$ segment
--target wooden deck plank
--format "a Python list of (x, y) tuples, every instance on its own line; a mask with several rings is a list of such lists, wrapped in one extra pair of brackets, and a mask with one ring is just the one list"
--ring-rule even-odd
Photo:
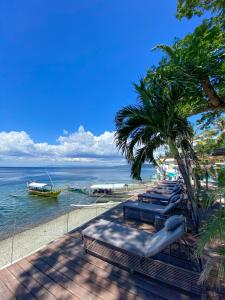
[(28, 261), (32, 264), (38, 269), (49, 276), (50, 278), (60, 285), (66, 289), (79, 299), (90, 299), (94, 298), (95, 299), (99, 299), (97, 295), (93, 296), (94, 292), (93, 294), (89, 292), (85, 288), (78, 285), (63, 274), (61, 272), (57, 271), (44, 261), (41, 259), (36, 259), (28, 257)]
[(4, 295), (4, 300), (16, 300), (16, 297), (15, 296), (9, 288), (0, 280), (0, 296), (3, 295)]
[[(184, 292), (180, 290), (173, 289), (173, 291), (171, 294), (171, 287), (168, 286), (162, 283), (157, 283), (153, 280), (147, 278), (147, 285), (145, 280), (141, 280), (142, 276), (137, 274), (136, 276), (130, 274), (127, 277), (127, 272), (102, 260), (92, 256), (88, 255), (87, 254), (86, 259), (94, 265), (98, 267), (98, 268), (107, 269), (107, 268), (111, 270), (108, 275), (110, 275), (110, 280), (113, 281), (112, 274), (113, 276), (112, 269), (113, 266), (115, 273), (115, 279), (118, 283), (124, 280), (129, 283), (129, 287), (138, 289), (140, 286), (140, 289), (145, 290), (154, 294), (159, 295), (167, 299), (199, 299), (198, 296), (191, 295), (191, 296)], [(75, 259), (78, 257), (85, 259), (85, 258), (82, 254), (82, 241), (79, 234), (78, 234), (76, 239), (69, 239), (62, 243), (58, 240), (56, 243), (52, 243), (49, 247), (43, 250), (39, 255), (44, 255), (42, 254), (50, 255), (54, 255), (54, 251), (58, 257), (61, 253), (69, 257), (74, 257)], [(123, 280), (119, 280), (120, 277)], [(126, 274), (124, 279), (124, 274)], [(37, 253), (34, 255), (38, 255)]]
[(109, 264), (105, 265), (105, 268), (100, 268), (98, 265), (98, 261), (95, 261), (95, 263), (90, 263), (88, 259), (82, 259), (82, 257), (76, 257), (76, 259), (72, 260), (71, 261), (72, 264), (76, 264), (80, 266), (80, 267), (90, 273), (94, 273), (100, 277), (105, 279), (111, 282), (111, 284), (115, 285), (122, 292), (120, 293), (125, 293), (127, 295), (133, 294), (140, 298), (140, 297), (144, 299), (166, 299), (158, 295), (160, 291), (156, 290), (154, 292), (152, 288), (150, 282), (148, 282), (148, 288), (144, 289), (142, 283), (141, 285), (137, 284), (134, 280), (131, 280), (131, 276), (133, 275), (125, 271), (121, 272), (117, 272), (117, 270), (113, 266)]
[(173, 291), (171, 294), (171, 288), (161, 282), (159, 283), (138, 274), (132, 274), (116, 266), (102, 260), (96, 257), (88, 255), (82, 255), (82, 251), (75, 247), (72, 251), (77, 254), (75, 255), (71, 254), (67, 256), (67, 253), (63, 254), (69, 259), (76, 262), (85, 268), (88, 268), (90, 272), (94, 269), (96, 273), (104, 273), (111, 281), (115, 281), (118, 284), (124, 284), (126, 281), (126, 287), (130, 292), (134, 289), (138, 295), (148, 293), (155, 295), (160, 295), (160, 299), (164, 298), (173, 300), (174, 299), (181, 300), (190, 299), (199, 299), (199, 297), (194, 295), (190, 296), (186, 295), (186, 293), (182, 291), (177, 291), (173, 289)]
[[(68, 263), (67, 262), (66, 267), (63, 262), (59, 262), (55, 263), (54, 259), (50, 258), (52, 259), (47, 259), (46, 262), (51, 265), (54, 266), (54, 269), (64, 274), (79, 285), (84, 286), (89, 292), (94, 294), (96, 295), (101, 299), (110, 299), (115, 300), (119, 298), (120, 297), (125, 300), (125, 297), (122, 297), (122, 292), (120, 295), (118, 288), (117, 289), (113, 289), (112, 283), (109, 281), (105, 281), (101, 277), (101, 279), (96, 276), (96, 273), (87, 272), (83, 269), (73, 265), (74, 268), (70, 267)], [(134, 299), (134, 294), (132, 298), (126, 297), (127, 300), (128, 298), (132, 300)], [(138, 300), (138, 296), (137, 299)]]
[(58, 299), (71, 300), (77, 300), (79, 299), (65, 289), (60, 285), (56, 284), (57, 283), (50, 278), (50, 277), (43, 273), (32, 265), (32, 264), (25, 259), (22, 260), (17, 263), (22, 267), (25, 272), (26, 272), (47, 289)]
[[(150, 279), (143, 279), (142, 281), (143, 276), (131, 274), (126, 271), (122, 269), (112, 265), (96, 257), (88, 255), (83, 255), (82, 248), (83, 247), (81, 238), (80, 241), (80, 245), (76, 240), (76, 246), (73, 246), (73, 240), (69, 243), (63, 244), (56, 244), (60, 246), (57, 249), (58, 257), (60, 253), (70, 259), (83, 263), (84, 268), (88, 266), (92, 265), (93, 268), (97, 268), (98, 270), (106, 273), (106, 276), (110, 277), (110, 280), (115, 280), (119, 284), (125, 281), (131, 292), (134, 287), (137, 290), (141, 289), (142, 290), (146, 290), (146, 292), (160, 295), (164, 297), (168, 298), (171, 293), (171, 288), (166, 286), (161, 283), (160, 284)], [(181, 299), (183, 300), (191, 298), (183, 292), (179, 291), (180, 292), (173, 291), (171, 298), (172, 299), (176, 298), (177, 300)], [(53, 243), (48, 249), (48, 253), (55, 253), (55, 246)], [(192, 299), (198, 299), (193, 294)]]
[[(58, 249), (56, 253), (52, 244), (52, 252), (48, 252), (52, 259), (55, 259), (55, 268), (61, 268), (66, 265), (69, 268), (75, 272), (77, 268), (81, 274), (85, 276), (89, 276), (91, 281), (91, 276), (94, 277), (95, 282), (99, 277), (99, 284), (104, 285), (117, 293), (120, 291), (121, 295), (125, 294), (127, 298), (138, 297), (142, 296), (142, 299), (150, 299), (152, 294), (152, 299), (156, 299), (158, 295), (150, 293), (150, 289), (146, 290), (143, 290), (142, 286), (134, 285), (134, 281), (130, 281), (129, 278), (130, 274), (126, 271), (119, 273), (117, 272), (117, 268), (105, 262), (103, 268), (99, 268), (99, 262), (102, 263), (102, 261), (97, 260), (97, 264), (90, 264), (88, 260), (89, 256), (88, 257), (80, 255), (81, 249), (76, 246), (76, 255), (65, 255), (63, 249)], [(162, 297), (159, 298), (162, 299)]]
[(24, 286), (29, 292), (40, 300), (56, 300), (57, 298), (52, 294), (42, 285), (31, 276), (30, 275), (28, 272), (24, 272), (24, 271), (19, 264), (16, 263), (9, 267), (8, 266), (8, 270), (19, 280), (20, 284)]
[[(33, 254), (0, 272), (0, 300), (4, 292), (8, 294), (8, 299), (4, 296), (3, 300), (14, 300), (16, 294), (20, 300), (30, 299), (51, 300), (59, 299), (64, 300), (166, 300), (190, 300), (199, 299), (199, 297), (189, 294), (138, 274), (132, 274), (123, 269), (109, 263), (98, 258), (84, 253), (81, 235), (81, 230), (94, 221), (92, 220), (87, 224), (67, 234), (61, 238), (51, 243), (41, 250)], [(98, 217), (120, 223), (124, 223), (121, 205)], [(124, 222), (129, 226), (152, 232), (155, 230), (151, 225), (130, 221)]]
[[(158, 294), (158, 298), (174, 299), (174, 298), (183, 300), (188, 299), (198, 299), (198, 297), (185, 295), (187, 293), (180, 291), (174, 291), (171, 295), (171, 288), (166, 286), (161, 283), (157, 283), (150, 279), (144, 279), (142, 280), (140, 275), (132, 275), (125, 271), (102, 260), (95, 257), (89, 255), (83, 256), (82, 253), (82, 241), (79, 237), (76, 241), (72, 240), (65, 243), (60, 243), (52, 244), (46, 249), (40, 252), (42, 254), (35, 254), (36, 256), (41, 255), (50, 255), (53, 257), (57, 256), (58, 261), (62, 260), (61, 255), (73, 260), (85, 268), (88, 265), (92, 264), (92, 266), (95, 270), (96, 274), (101, 269), (112, 283), (123, 285), (123, 288), (135, 293), (144, 297), (146, 293), (149, 294), (149, 298), (152, 293), (156, 299)], [(126, 282), (126, 287), (124, 287), (124, 282)], [(88, 271), (93, 272), (91, 269)]]
[(17, 278), (13, 276), (7, 268), (3, 270), (1, 270), (0, 275), (0, 279), (12, 292), (18, 300), (31, 300), (38, 299), (30, 293), (23, 285), (21, 285)]
[(119, 282), (113, 280), (107, 278), (110, 276), (110, 272), (108, 272), (102, 276), (102, 274), (99, 274), (97, 265), (92, 269), (85, 268), (86, 261), (80, 264), (73, 263), (75, 262), (68, 259), (62, 255), (54, 259), (53, 257), (45, 259), (44, 260), (56, 269), (69, 277), (77, 283), (83, 285), (91, 291), (97, 293), (100, 298), (105, 299), (118, 299), (118, 298), (130, 300), (135, 299), (139, 300), (144, 299), (150, 299), (155, 299), (155, 295), (152, 295), (152, 298), (151, 297), (150, 293), (144, 295), (143, 293), (139, 295), (137, 290), (131, 292), (132, 287), (128, 288), (120, 288)]

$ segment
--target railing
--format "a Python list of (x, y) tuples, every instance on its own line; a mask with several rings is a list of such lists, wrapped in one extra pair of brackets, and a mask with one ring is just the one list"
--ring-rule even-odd
[[(110, 202), (100, 203), (104, 195), (100, 197), (92, 198), (83, 195), (81, 203), (75, 202), (75, 205), (71, 204), (71, 192), (67, 192), (65, 191), (63, 196), (68, 203), (65, 207), (64, 211), (57, 216), (43, 223), (32, 225), (32, 214), (25, 217), (21, 215), (20, 206), (20, 199), (15, 197), (10, 199), (13, 203), (13, 220), (11, 226), (11, 234), (6, 238), (0, 240), (0, 269), (36, 251), (51, 242), (61, 237), (65, 234), (82, 225), (113, 207), (123, 200), (127, 200), (129, 196), (123, 199), (117, 199), (117, 201), (107, 200)], [(20, 226), (20, 218), (28, 218), (27, 222), (28, 226)], [(87, 203), (88, 201), (93, 204), (90, 206), (82, 206), (83, 203)], [(142, 189), (146, 189), (150, 185), (142, 184)], [(46, 200), (33, 199), (33, 201), (44, 201)], [(46, 210), (51, 209), (51, 206), (46, 206)], [(132, 192), (130, 188), (128, 192)]]

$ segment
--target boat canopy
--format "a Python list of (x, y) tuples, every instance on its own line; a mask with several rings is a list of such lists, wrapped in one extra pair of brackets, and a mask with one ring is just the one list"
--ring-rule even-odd
[(31, 182), (33, 183), (28, 183), (28, 187), (33, 188), (43, 188), (47, 186), (49, 184), (43, 183)]
[(126, 184), (95, 184), (97, 185), (93, 185), (89, 188), (92, 189), (110, 189), (108, 190), (117, 189), (121, 189), (127, 186)]

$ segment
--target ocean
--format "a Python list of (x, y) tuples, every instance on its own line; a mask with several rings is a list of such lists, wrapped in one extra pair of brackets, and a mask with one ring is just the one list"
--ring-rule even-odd
[[(50, 181), (48, 174), (49, 174), (56, 187), (64, 188), (70, 185), (87, 189), (90, 185), (100, 183), (132, 183), (130, 176), (130, 168), (127, 164), (126, 166), (106, 167), (50, 167), (46, 168), (42, 167), (0, 167), (0, 240), (10, 236), (15, 231), (17, 232), (25, 230), (54, 218), (67, 212), (72, 209), (71, 204), (85, 204), (94, 203), (96, 199), (80, 193), (66, 191), (62, 192), (57, 199), (51, 198), (45, 198), (29, 195), (26, 189), (26, 182), (31, 181), (46, 182)], [(149, 182), (155, 173), (151, 166), (144, 166), (142, 172), (142, 179)]]

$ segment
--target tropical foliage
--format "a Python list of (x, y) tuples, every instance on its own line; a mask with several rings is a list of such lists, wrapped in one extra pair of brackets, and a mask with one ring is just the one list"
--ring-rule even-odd
[(218, 186), (224, 188), (225, 188), (225, 170), (222, 169), (222, 171), (221, 169), (218, 175)]
[(159, 77), (163, 76), (167, 78), (167, 80), (175, 82), (184, 88), (185, 94), (182, 104), (184, 112), (187, 116), (203, 112), (225, 110), (225, 36), (220, 24), (215, 22), (212, 20), (205, 20), (193, 33), (188, 35), (183, 40), (176, 40), (172, 47), (165, 45), (159, 45), (154, 48), (163, 50), (167, 56), (163, 58), (158, 68), (149, 70), (146, 80), (152, 80), (152, 72), (156, 77), (155, 72)]
[[(201, 25), (182, 39), (176, 38), (172, 46), (161, 44), (154, 47), (154, 50), (162, 50), (164, 55), (158, 65), (150, 68), (143, 79), (135, 87), (138, 94), (138, 104), (125, 107), (118, 111), (115, 119), (116, 125), (116, 143), (132, 167), (131, 172), (133, 178), (140, 179), (142, 164), (146, 161), (156, 164), (156, 154), (162, 146), (167, 146), (167, 152), (177, 160), (180, 170), (186, 185), (189, 199), (192, 205), (193, 217), (197, 225), (198, 213), (196, 209), (193, 188), (190, 182), (190, 176), (194, 177), (195, 186), (199, 189), (197, 171), (204, 171), (198, 163), (196, 154), (201, 155), (210, 154), (215, 147), (225, 146), (225, 120), (223, 116), (225, 109), (225, 0), (178, 0), (177, 9), (177, 18), (181, 19), (184, 17), (191, 18), (196, 15), (203, 15), (205, 11), (212, 14), (210, 18), (203, 20)], [(202, 276), (203, 281), (207, 276), (214, 276), (222, 280), (225, 268), (224, 258), (225, 252), (225, 208), (220, 206), (204, 224), (202, 228), (198, 248), (198, 255), (202, 254), (204, 247), (216, 239), (219, 244), (218, 251), (218, 258), (208, 262)], [(206, 211), (208, 207), (212, 206), (218, 198), (218, 191), (211, 193), (207, 190), (205, 194), (195, 199), (202, 201), (197, 203), (201, 209)], [(193, 131), (187, 118), (194, 115), (198, 115), (201, 132), (203, 139), (199, 135), (193, 150), (192, 144), (193, 140)], [(225, 182), (224, 178), (221, 174), (221, 182)]]
[(178, 0), (177, 7), (177, 18), (180, 19), (184, 17), (191, 18), (195, 15), (200, 16), (205, 12), (203, 11), (210, 11), (214, 13), (223, 14), (224, 12), (225, 5), (225, 1), (223, 0)]
[(225, 207), (218, 209), (213, 215), (206, 220), (203, 225), (200, 232), (200, 237), (198, 243), (197, 253), (200, 257), (203, 253), (206, 245), (210, 247), (210, 245), (214, 244), (213, 251), (215, 252), (212, 258), (208, 259), (204, 269), (201, 277), (201, 281), (207, 281), (210, 277), (210, 284), (214, 283), (218, 284), (220, 281), (225, 279)]
[(195, 144), (194, 149), (198, 156), (204, 156), (212, 154), (213, 151), (217, 148), (221, 148), (225, 147), (225, 120), (224, 116), (220, 116), (219, 118), (215, 118), (211, 123), (211, 125), (205, 126), (205, 124), (201, 127), (205, 128), (205, 129), (195, 136)]
[[(206, 263), (200, 279), (203, 282), (209, 280), (208, 284), (214, 284), (219, 285), (221, 281), (225, 279), (225, 208), (222, 204), (223, 200), (225, 196), (225, 170), (221, 169), (218, 176), (218, 190), (212, 190), (204, 191), (202, 206), (203, 211), (207, 211), (213, 204), (217, 203), (218, 208), (207, 218), (206, 218), (201, 227), (200, 234), (198, 241), (197, 250), (197, 256), (202, 256), (204, 252), (207, 245), (209, 250), (213, 244), (212, 251), (213, 253)], [(218, 200), (220, 200), (220, 204), (218, 207)]]
[(133, 178), (140, 179), (141, 166), (146, 161), (156, 164), (154, 154), (161, 146), (168, 145), (170, 146), (170, 150), (173, 154), (175, 156), (179, 155), (178, 148), (185, 142), (187, 147), (191, 148), (191, 141), (193, 134), (192, 128), (186, 118), (182, 117), (179, 110), (179, 106), (176, 105), (184, 95), (182, 89), (175, 85), (162, 86), (161, 83), (155, 82), (150, 85), (141, 80), (139, 85), (135, 85), (139, 101), (138, 105), (129, 106), (125, 107), (118, 112), (116, 116), (116, 143), (118, 147), (132, 165), (132, 174)]
[[(193, 151), (191, 143), (193, 135), (193, 131), (187, 119), (181, 113), (179, 104), (184, 96), (183, 89), (172, 83), (163, 84), (163, 81), (155, 79), (154, 81), (148, 82), (141, 80), (139, 85), (134, 85), (138, 94), (138, 104), (125, 107), (120, 110), (116, 115), (115, 121), (116, 125), (116, 133), (115, 138), (117, 146), (122, 152), (131, 165), (131, 176), (136, 179), (141, 179), (141, 168), (143, 163), (147, 161), (156, 164), (155, 153), (163, 146), (167, 145), (177, 162), (181, 173), (188, 189), (188, 193), (192, 206), (193, 219), (197, 230), (198, 224), (198, 213), (194, 201), (192, 188), (189, 175), (189, 159), (194, 157)], [(185, 159), (184, 160), (181, 154), (182, 153)]]

